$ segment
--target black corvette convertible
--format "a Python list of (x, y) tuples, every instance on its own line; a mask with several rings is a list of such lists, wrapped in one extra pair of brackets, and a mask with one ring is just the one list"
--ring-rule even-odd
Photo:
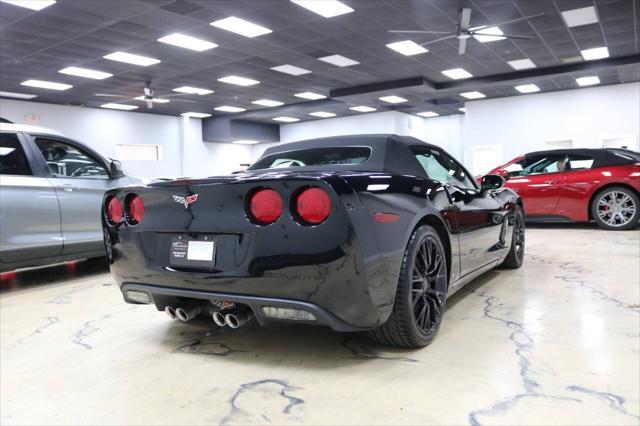
[(338, 331), (366, 331), (379, 343), (416, 348), (430, 343), (440, 327), (447, 298), (472, 279), (499, 264), (514, 269), (521, 265), (524, 252), (524, 223), (522, 202), (515, 192), (504, 188), (501, 176), (487, 175), (479, 189), (465, 168), (443, 150), (413, 138), (390, 135), (359, 135), (309, 140), (272, 147), (245, 172), (219, 177), (174, 180), (108, 191), (105, 196), (103, 218), (107, 250), (111, 258), (111, 271), (128, 303), (152, 304), (172, 317), (186, 322), (199, 314), (211, 315), (218, 325), (236, 328), (255, 318), (261, 324), (279, 320), (326, 325)]

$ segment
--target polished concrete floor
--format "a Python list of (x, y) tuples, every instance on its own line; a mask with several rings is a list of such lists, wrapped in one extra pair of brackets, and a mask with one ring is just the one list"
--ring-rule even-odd
[(422, 350), (401, 350), (372, 345), (364, 336), (335, 333), (322, 327), (282, 325), (219, 330), (208, 320), (186, 323), (171, 320), (151, 307), (126, 305), (102, 265), (86, 263), (33, 270), (3, 277), (0, 299), (1, 330), (0, 389), (0, 422), (4, 424), (382, 424), (529, 425), (540, 424), (589, 425), (640, 425), (640, 232), (605, 232), (589, 226), (534, 226), (528, 230), (526, 260), (522, 269), (494, 271), (473, 282), (451, 299), (440, 334), (432, 345)]

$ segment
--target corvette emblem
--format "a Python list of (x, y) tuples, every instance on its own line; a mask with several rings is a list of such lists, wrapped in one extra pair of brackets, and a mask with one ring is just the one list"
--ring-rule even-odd
[(174, 195), (172, 197), (174, 201), (180, 204), (184, 205), (185, 209), (188, 209), (190, 204), (196, 202), (198, 198), (198, 194), (194, 194), (189, 196), (185, 197)]

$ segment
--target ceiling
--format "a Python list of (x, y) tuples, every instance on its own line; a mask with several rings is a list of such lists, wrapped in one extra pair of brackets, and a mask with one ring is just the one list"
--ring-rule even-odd
[[(189, 111), (226, 115), (212, 109), (223, 104), (248, 109), (237, 118), (273, 123), (272, 118), (283, 114), (303, 120), (320, 119), (307, 114), (316, 111), (332, 112), (340, 116), (359, 114), (348, 107), (362, 104), (379, 110), (397, 109), (412, 113), (430, 110), (442, 115), (458, 113), (465, 100), (459, 93), (478, 89), (488, 97), (520, 96), (513, 86), (533, 82), (544, 92), (577, 88), (576, 77), (597, 75), (603, 85), (640, 81), (640, 0), (342, 0), (355, 11), (328, 19), (286, 0), (60, 0), (55, 4), (38, 12), (0, 2), (0, 91), (37, 94), (35, 101), (96, 107), (141, 95), (146, 81), (150, 81), (156, 96), (175, 94), (174, 87), (191, 86), (214, 90), (214, 94), (174, 96), (170, 102), (147, 110), (143, 101), (127, 101), (140, 107), (135, 111), (174, 115)], [(441, 37), (433, 34), (407, 35), (387, 33), (391, 29), (455, 30), (460, 7), (472, 8), (471, 26), (480, 26), (543, 12), (545, 16), (499, 27), (505, 33), (533, 36), (532, 40), (504, 40), (482, 43), (472, 38), (467, 42), (467, 55), (458, 55), (456, 38), (427, 45), (429, 52), (407, 57), (386, 47), (388, 43), (410, 39), (420, 44)], [(208, 25), (214, 21), (233, 15), (272, 29), (272, 33), (250, 38)], [(156, 41), (175, 31), (214, 42), (218, 47), (200, 53)], [(568, 28), (559, 12), (595, 5), (599, 22)], [(161, 63), (145, 67), (107, 60), (102, 57), (115, 51), (125, 51), (160, 59)], [(96, 80), (61, 74), (57, 71), (71, 65), (113, 73), (111, 78)], [(70, 90), (57, 91), (21, 86), (28, 78), (71, 84)], [(587, 62), (581, 58), (580, 50), (607, 46), (610, 58)], [(259, 80), (260, 84), (243, 88), (217, 81), (230, 74)], [(341, 68), (316, 59), (337, 53), (360, 63)], [(286, 63), (313, 71), (309, 74), (293, 76), (269, 69)], [(465, 80), (451, 80), (440, 71), (462, 67), (474, 76)], [(506, 61), (530, 58), (537, 68), (515, 72)], [(323, 101), (304, 101), (293, 94), (311, 91), (329, 97)], [(285, 102), (283, 107), (265, 108), (250, 102), (264, 98)], [(392, 105), (377, 99), (388, 94), (403, 96), (408, 102)], [(123, 98), (97, 97), (97, 93), (116, 94)]]

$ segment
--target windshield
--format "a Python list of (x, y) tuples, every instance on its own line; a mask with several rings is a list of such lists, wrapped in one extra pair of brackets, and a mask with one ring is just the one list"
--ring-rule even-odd
[(303, 149), (271, 154), (261, 158), (248, 169), (249, 170), (298, 167), (328, 165), (346, 165), (363, 163), (368, 160), (371, 155), (371, 148), (367, 147), (328, 147), (326, 148), (319, 148)]

